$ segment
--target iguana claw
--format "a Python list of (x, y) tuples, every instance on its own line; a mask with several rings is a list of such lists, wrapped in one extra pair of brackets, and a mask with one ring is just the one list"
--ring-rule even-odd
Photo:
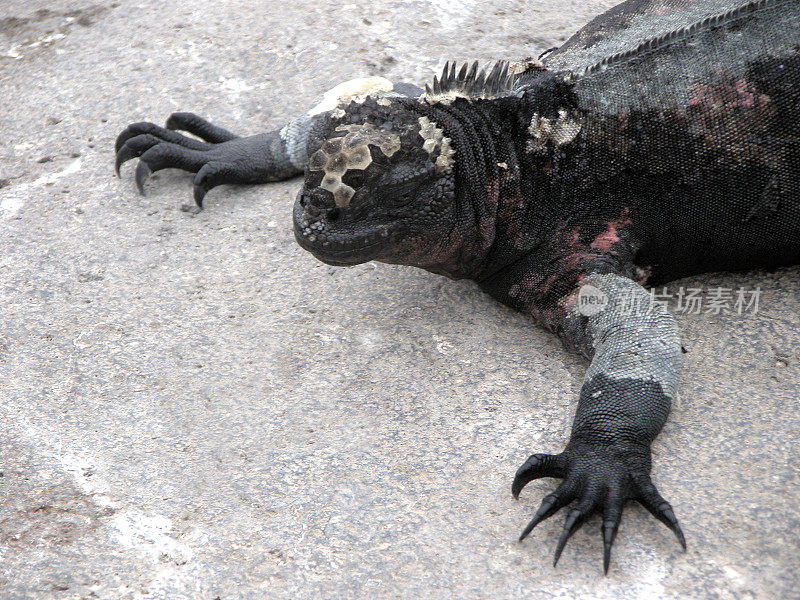
[[(611, 549), (616, 536), (625, 502), (630, 499), (637, 500), (654, 516), (674, 532), (685, 552), (686, 548), (685, 539), (671, 506), (658, 492), (647, 473), (629, 465), (627, 458), (642, 453), (641, 447), (637, 451), (613, 452), (602, 446), (579, 442), (569, 444), (564, 452), (557, 455), (539, 454), (531, 455), (517, 472), (512, 485), (512, 493), (515, 498), (529, 481), (544, 477), (564, 478), (557, 489), (544, 497), (533, 518), (524, 529), (519, 540), (524, 540), (537, 525), (574, 501), (578, 502), (568, 513), (555, 550), (553, 566), (556, 565), (568, 540), (586, 521), (594, 512), (601, 512), (603, 517), (601, 529), (603, 538), (603, 570), (607, 574), (610, 563)], [(649, 449), (644, 449), (647, 453), (649, 465)]]
[(135, 181), (140, 194), (145, 196), (144, 185), (145, 181), (147, 180), (152, 173), (152, 171), (145, 161), (140, 160), (137, 166), (135, 173)]
[(120, 169), (122, 165), (129, 160), (136, 157), (135, 152), (128, 145), (123, 145), (117, 152), (115, 159), (115, 171), (117, 176), (120, 177)]
[(565, 465), (561, 459), (561, 455), (535, 454), (530, 456), (522, 466), (518, 470), (515, 476), (512, 486), (512, 496), (517, 499), (521, 491), (531, 480), (543, 477), (550, 477), (563, 478), (565, 471)]

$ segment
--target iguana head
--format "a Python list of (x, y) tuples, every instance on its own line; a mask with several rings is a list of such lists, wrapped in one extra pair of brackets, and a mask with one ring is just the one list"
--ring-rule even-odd
[(454, 208), (455, 190), (454, 165), (455, 153), (445, 132), (428, 118), (413, 110), (413, 99), (368, 99), (362, 103), (353, 102), (337, 116), (328, 117), (316, 137), (309, 141), (310, 156), (304, 183), (294, 208), (294, 231), (299, 244), (325, 263), (336, 265), (351, 265), (371, 260), (425, 266), (425, 260), (435, 260), (438, 249), (456, 219)]
[[(479, 70), (477, 62), (457, 70), (455, 63), (449, 63), (419, 99), (387, 95), (354, 99), (345, 108), (322, 104), (329, 113), (307, 145), (310, 155), (305, 181), (294, 210), (295, 235), (300, 245), (328, 264), (349, 265), (372, 260), (417, 266), (457, 278), (475, 275), (493, 242), (495, 231), (495, 215), (502, 186), (514, 181), (517, 175), (499, 172), (510, 167), (505, 161), (514, 151), (510, 134), (499, 125), (498, 118), (508, 120), (521, 92), (517, 87), (519, 71), (500, 61), (490, 71)], [(523, 71), (540, 69), (538, 65), (523, 63)]]

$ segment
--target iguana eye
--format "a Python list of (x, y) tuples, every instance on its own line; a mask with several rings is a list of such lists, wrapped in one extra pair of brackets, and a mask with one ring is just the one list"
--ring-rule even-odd
[(343, 182), (355, 189), (359, 189), (364, 185), (367, 179), (367, 176), (364, 170), (351, 169), (344, 174), (342, 178)]
[(413, 201), (417, 196), (417, 190), (424, 180), (424, 174), (422, 174), (404, 181), (385, 184), (380, 187), (377, 192), (381, 199), (396, 207), (406, 205)]

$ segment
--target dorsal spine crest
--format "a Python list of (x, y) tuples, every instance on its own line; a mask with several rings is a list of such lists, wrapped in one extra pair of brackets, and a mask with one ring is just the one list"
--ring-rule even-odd
[(508, 61), (497, 61), (491, 70), (487, 72), (486, 68), (479, 69), (479, 61), (475, 61), (470, 65), (465, 62), (457, 73), (457, 63), (449, 60), (445, 65), (440, 76), (434, 78), (432, 84), (426, 84), (425, 93), (421, 99), (433, 104), (439, 102), (448, 103), (457, 98), (478, 99), (493, 99), (513, 95), (515, 91), (517, 78), (516, 74), (510, 71)]

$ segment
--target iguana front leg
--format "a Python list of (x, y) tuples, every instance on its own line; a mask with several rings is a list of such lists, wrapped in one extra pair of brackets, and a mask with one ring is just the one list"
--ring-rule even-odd
[[(537, 524), (573, 502), (555, 551), (555, 565), (569, 537), (595, 512), (601, 512), (604, 547), (604, 572), (608, 571), (611, 547), (616, 535), (624, 505), (629, 500), (636, 500), (674, 532), (685, 551), (685, 539), (670, 504), (660, 495), (650, 478), (651, 462), (650, 446), (666, 421), (677, 387), (682, 351), (674, 319), (664, 308), (653, 304), (647, 290), (626, 276), (594, 273), (584, 277), (572, 293), (564, 297), (556, 308), (551, 308), (545, 320), (565, 341), (591, 359), (583, 384), (569, 442), (562, 454), (532, 454), (517, 472), (512, 485), (514, 498), (533, 479), (551, 477), (564, 479), (555, 491), (546, 496), (520, 538), (524, 539)], [(525, 295), (518, 287), (513, 293)], [(537, 312), (533, 301), (531, 308)]]
[[(301, 173), (306, 159), (304, 144), (314, 122), (307, 118), (293, 128), (247, 137), (240, 137), (214, 125), (193, 113), (174, 113), (167, 120), (165, 128), (149, 122), (133, 123), (121, 132), (115, 143), (116, 158), (115, 167), (118, 176), (122, 164), (133, 158), (140, 158), (135, 173), (135, 180), (140, 193), (144, 196), (144, 183), (153, 172), (167, 168), (176, 168), (195, 173), (194, 184), (194, 200), (200, 208), (207, 191), (221, 184), (243, 183), (248, 184), (269, 182), (288, 178)], [(198, 136), (200, 140), (183, 135), (173, 130), (183, 130)]]
[[(241, 137), (214, 125), (192, 113), (174, 113), (168, 118), (164, 127), (148, 122), (133, 123), (120, 133), (115, 144), (116, 159), (115, 168), (118, 176), (122, 164), (133, 158), (140, 158), (134, 178), (140, 193), (144, 194), (144, 183), (153, 172), (167, 168), (176, 168), (195, 173), (194, 184), (194, 199), (200, 208), (207, 192), (220, 184), (251, 184), (271, 182), (289, 178), (302, 173), (308, 161), (307, 145), (315, 130), (323, 124), (326, 118), (351, 101), (359, 101), (368, 96), (403, 96), (421, 93), (421, 89), (408, 84), (394, 84), (380, 76), (352, 80), (338, 85), (327, 92), (320, 103), (304, 114), (291, 120), (286, 126), (279, 130), (247, 137)], [(175, 131), (185, 131), (198, 137), (189, 137)]]

